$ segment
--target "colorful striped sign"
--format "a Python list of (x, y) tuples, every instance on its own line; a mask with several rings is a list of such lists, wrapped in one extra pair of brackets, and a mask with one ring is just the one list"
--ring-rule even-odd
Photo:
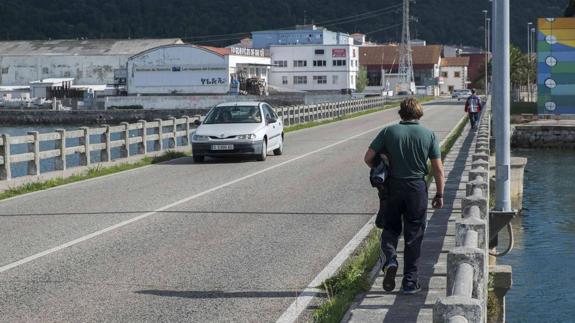
[(575, 114), (575, 18), (540, 18), (538, 21), (537, 62), (538, 76), (537, 82), (538, 86), (538, 110), (539, 114)]

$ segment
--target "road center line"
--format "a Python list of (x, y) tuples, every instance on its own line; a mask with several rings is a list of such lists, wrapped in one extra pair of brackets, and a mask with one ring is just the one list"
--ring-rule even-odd
[(35, 260), (91, 239), (97, 237), (106, 233), (139, 221), (158, 213), (198, 198), (221, 189), (270, 171), (289, 164), (355, 139), (388, 126), (397, 122), (397, 120), (393, 121), (368, 130), (318, 149), (269, 167), (251, 174), (247, 175), (196, 194), (162, 207), (151, 212), (145, 213), (103, 229), (81, 237), (50, 249), (41, 252), (0, 267), (0, 273), (2, 273)]

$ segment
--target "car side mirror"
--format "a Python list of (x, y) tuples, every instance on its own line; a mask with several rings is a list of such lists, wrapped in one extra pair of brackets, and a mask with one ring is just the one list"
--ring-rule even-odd
[(198, 119), (197, 118), (194, 122), (194, 125), (199, 126), (200, 126), (202, 122)]

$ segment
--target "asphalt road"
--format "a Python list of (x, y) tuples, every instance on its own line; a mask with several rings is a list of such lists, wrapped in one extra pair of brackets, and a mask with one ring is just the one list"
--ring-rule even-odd
[[(203, 164), (194, 164), (187, 158), (0, 202), (0, 322), (10, 322), (274, 322), (294, 300), (296, 296), (331, 260), (375, 213), (377, 206), (376, 192), (367, 183), (367, 170), (362, 161), (366, 148), (382, 126), (398, 119), (397, 110), (393, 109), (353, 119), (291, 133), (286, 136), (285, 155), (278, 157), (270, 156), (266, 162), (230, 160), (211, 160)], [(444, 103), (426, 106), (423, 124), (435, 131), (440, 139), (444, 138), (463, 116), (462, 105)]]

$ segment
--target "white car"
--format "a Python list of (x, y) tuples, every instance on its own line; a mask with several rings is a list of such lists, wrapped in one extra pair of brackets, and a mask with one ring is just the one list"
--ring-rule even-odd
[(270, 152), (280, 156), (283, 152), (283, 142), (284, 138), (283, 123), (270, 105), (264, 102), (236, 102), (232, 103), (221, 103), (210, 110), (203, 121), (199, 125), (192, 138), (193, 162), (203, 162), (206, 156), (218, 157), (222, 156), (253, 156), (259, 161), (264, 161)]
[(472, 94), (471, 90), (465, 89), (461, 89), (463, 90), (454, 90), (452, 94), (452, 98), (456, 99), (459, 101), (463, 99), (464, 100), (466, 100), (469, 96), (473, 95)]

